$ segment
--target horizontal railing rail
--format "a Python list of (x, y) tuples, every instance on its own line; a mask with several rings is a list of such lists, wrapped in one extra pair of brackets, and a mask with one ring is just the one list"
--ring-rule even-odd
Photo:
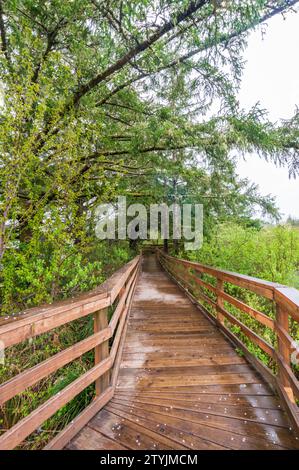
[[(118, 357), (128, 311), (139, 271), (141, 257), (137, 256), (111, 276), (107, 281), (92, 291), (81, 295), (73, 299), (55, 303), (41, 308), (34, 308), (0, 321), (0, 340), (6, 349), (10, 347), (80, 318), (93, 314), (94, 318), (94, 333), (77, 343), (57, 353), (36, 365), (19, 373), (11, 379), (0, 385), (0, 406), (59, 369), (82, 356), (86, 352), (94, 350), (94, 366), (63, 389), (39, 406), (27, 416), (19, 421), (0, 436), (0, 450), (6, 450), (13, 449), (22, 443), (25, 439), (63, 406), (70, 401), (91, 384), (95, 382), (95, 398), (87, 408), (69, 425), (56, 436), (45, 448), (50, 449), (58, 449), (63, 447), (113, 396), (119, 362)], [(108, 307), (116, 304), (112, 317), (108, 323)]]
[[(162, 266), (171, 276), (201, 308), (209, 318), (221, 328), (224, 332), (264, 376), (271, 385), (276, 388), (284, 403), (294, 426), (299, 427), (299, 409), (296, 402), (299, 398), (299, 383), (292, 369), (291, 360), (292, 353), (296, 351), (296, 344), (290, 333), (290, 319), (299, 322), (299, 292), (295, 289), (277, 283), (266, 281), (256, 278), (219, 269), (198, 263), (172, 257), (157, 248), (157, 256)], [(245, 303), (227, 291), (227, 285), (236, 286), (271, 301), (274, 308), (273, 318)], [(274, 344), (271, 344), (247, 325), (243, 323), (241, 319), (236, 317), (232, 311), (228, 311), (226, 304), (251, 317), (260, 324), (270, 329), (275, 337)], [(273, 373), (273, 368), (267, 367), (253, 355), (242, 341), (231, 330), (227, 324), (237, 326), (246, 338), (268, 355), (276, 366), (277, 373)], [(202, 279), (203, 274), (213, 278), (213, 284)]]

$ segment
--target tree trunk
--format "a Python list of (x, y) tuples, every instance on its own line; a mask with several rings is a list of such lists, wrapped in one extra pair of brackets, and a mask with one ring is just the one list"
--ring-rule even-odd
[(129, 239), (129, 245), (130, 249), (134, 250), (135, 252), (137, 249), (138, 241), (133, 239)]

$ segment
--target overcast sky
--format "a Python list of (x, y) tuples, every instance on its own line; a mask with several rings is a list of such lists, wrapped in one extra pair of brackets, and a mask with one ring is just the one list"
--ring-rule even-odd
[[(247, 109), (252, 107), (255, 103), (260, 102), (261, 107), (268, 110), (270, 119), (274, 121), (291, 117), (294, 113), (295, 105), (299, 105), (299, 14), (288, 14), (285, 20), (280, 15), (271, 19), (268, 23), (267, 30), (262, 41), (261, 32), (253, 32), (250, 37), (248, 47), (245, 53), (246, 64), (239, 97), (241, 106)], [(284, 168), (277, 168), (272, 163), (268, 163), (253, 155), (248, 157), (246, 161), (241, 160), (238, 165), (238, 172), (240, 176), (248, 178), (259, 185), (261, 193), (275, 195), (280, 209), (285, 219), (289, 214), (299, 219), (299, 176), (296, 180), (288, 178), (288, 170)]]

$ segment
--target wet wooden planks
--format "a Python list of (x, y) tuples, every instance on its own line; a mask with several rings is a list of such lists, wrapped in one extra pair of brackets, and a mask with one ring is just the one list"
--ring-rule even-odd
[(299, 439), (294, 434), (278, 399), (256, 371), (234, 349), (221, 332), (210, 323), (161, 269), (154, 256), (143, 259), (143, 270), (138, 282), (129, 318), (127, 334), (124, 345), (116, 392), (113, 398), (68, 445), (67, 449), (212, 449), (274, 449), (299, 448)]

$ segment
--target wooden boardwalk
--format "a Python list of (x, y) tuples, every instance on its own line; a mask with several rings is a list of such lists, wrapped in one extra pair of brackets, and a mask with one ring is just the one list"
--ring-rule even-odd
[(237, 353), (229, 341), (199, 310), (161, 268), (154, 255), (143, 258), (142, 271), (138, 281), (129, 317), (115, 393), (113, 397), (67, 445), (66, 449), (144, 449), (148, 450), (169, 449), (290, 449), (299, 448), (299, 441), (290, 428), (290, 424), (279, 400), (261, 377), (246, 360)]

